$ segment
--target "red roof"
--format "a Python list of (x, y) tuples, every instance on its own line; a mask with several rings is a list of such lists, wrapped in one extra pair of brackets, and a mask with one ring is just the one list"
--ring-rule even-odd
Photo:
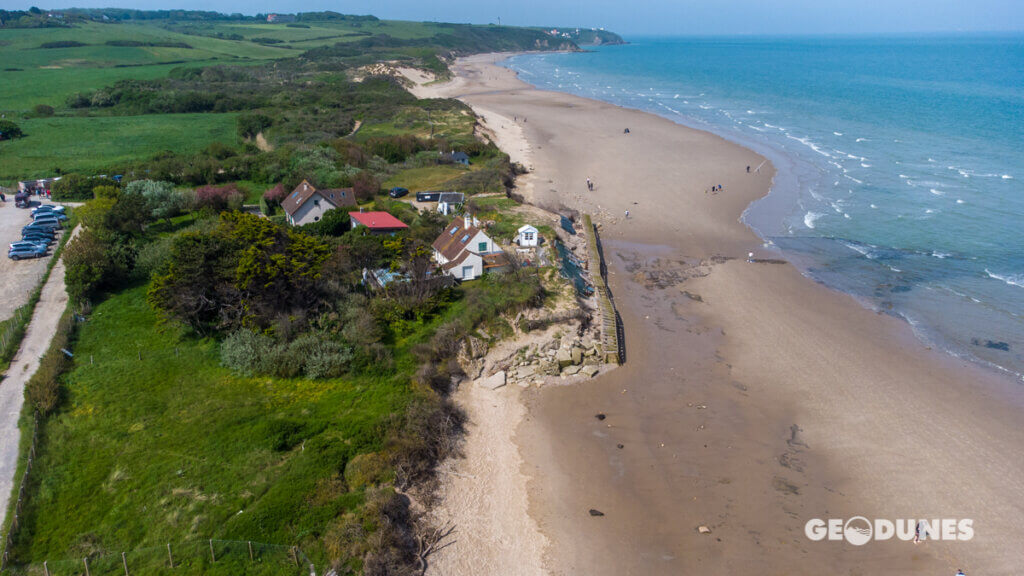
[(350, 218), (359, 224), (363, 225), (372, 230), (383, 230), (404, 229), (409, 226), (387, 212), (377, 211), (372, 212), (350, 212)]

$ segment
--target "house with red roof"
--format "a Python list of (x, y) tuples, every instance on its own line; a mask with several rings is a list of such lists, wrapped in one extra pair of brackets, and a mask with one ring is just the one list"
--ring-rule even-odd
[(352, 188), (327, 189), (319, 190), (304, 179), (281, 203), (290, 225), (297, 226), (319, 221), (325, 212), (342, 207), (354, 207), (358, 205)]
[(460, 280), (473, 280), (483, 275), (485, 267), (485, 256), (501, 252), (500, 248), (481, 230), (479, 221), (467, 215), (452, 221), (432, 244), (434, 259), (441, 268), (443, 272)]
[(371, 211), (367, 212), (349, 212), (352, 228), (354, 229), (360, 226), (364, 226), (373, 234), (392, 234), (409, 228), (409, 226), (387, 212), (379, 211)]

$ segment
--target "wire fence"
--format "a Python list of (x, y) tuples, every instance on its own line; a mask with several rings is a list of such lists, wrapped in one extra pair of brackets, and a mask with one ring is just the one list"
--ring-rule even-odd
[(39, 423), (39, 415), (37, 411), (33, 417), (32, 431), (30, 443), (26, 458), (24, 471), (18, 482), (17, 498), (13, 504), (7, 508), (11, 518), (2, 545), (2, 552), (0, 552), (0, 571), (6, 568), (9, 560), (10, 551), (20, 526), (23, 506), (27, 499), (26, 493), (29, 476), (32, 470), (37, 448)]
[(298, 546), (277, 545), (252, 541), (220, 540), (213, 539), (139, 548), (130, 551), (88, 555), (80, 558), (69, 558), (19, 566), (11, 566), (0, 572), (5, 576), (114, 576), (157, 575), (178, 576), (189, 575), (236, 576), (240, 575), (255, 576), (316, 576), (315, 565)]

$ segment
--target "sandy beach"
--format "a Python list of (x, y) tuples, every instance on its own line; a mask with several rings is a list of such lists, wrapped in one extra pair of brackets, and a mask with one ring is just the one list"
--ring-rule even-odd
[[(485, 119), (485, 131), (531, 172), (518, 183), (527, 200), (550, 209), (563, 206), (591, 213), (601, 225), (610, 283), (626, 329), (627, 364), (586, 383), (535, 389), (464, 390), (459, 393), (471, 419), (465, 459), (451, 463), (439, 517), (456, 525), (454, 541), (433, 558), (430, 573), (444, 576), (490, 574), (955, 574), (1016, 574), (1024, 564), (1024, 435), (1020, 383), (924, 346), (903, 321), (871, 312), (849, 297), (807, 279), (762, 243), (739, 219), (746, 206), (770, 191), (772, 166), (747, 174), (765, 159), (741, 146), (656, 116), (574, 96), (534, 89), (496, 64), (501, 54), (459, 60), (452, 83), (419, 86), (417, 94), (461, 97)], [(969, 541), (875, 541), (859, 547), (845, 542), (812, 542), (803, 533), (808, 519), (884, 518), (973, 519), (974, 537)]]

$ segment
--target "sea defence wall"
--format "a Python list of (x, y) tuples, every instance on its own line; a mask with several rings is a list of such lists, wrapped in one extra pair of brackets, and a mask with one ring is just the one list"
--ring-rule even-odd
[[(625, 344), (623, 327), (621, 319), (615, 307), (611, 292), (607, 283), (607, 268), (604, 259), (597, 228), (593, 223), (589, 214), (584, 214), (582, 218), (584, 231), (586, 236), (588, 255), (588, 265), (595, 288), (597, 303), (601, 314), (602, 354), (604, 362), (608, 363), (621, 364), (625, 363)], [(596, 270), (592, 267), (595, 262), (598, 266)]]

